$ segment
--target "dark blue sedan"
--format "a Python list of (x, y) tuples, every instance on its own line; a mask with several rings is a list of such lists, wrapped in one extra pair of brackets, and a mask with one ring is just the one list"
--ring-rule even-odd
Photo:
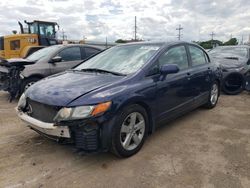
[(220, 92), (221, 71), (215, 64), (211, 63), (208, 54), (197, 44), (183, 42), (167, 43), (162, 42), (158, 43), (142, 42), (117, 46), (103, 52), (84, 62), (76, 68), (44, 79), (31, 86), (20, 98), (17, 109), (19, 117), (27, 123), (29, 127), (39, 133), (56, 140), (69, 140), (74, 142), (76, 147), (84, 151), (89, 152), (111, 151), (117, 155), (123, 157), (131, 156), (140, 150), (147, 136), (153, 133), (158, 125), (184, 114), (200, 106), (211, 108), (216, 106)]

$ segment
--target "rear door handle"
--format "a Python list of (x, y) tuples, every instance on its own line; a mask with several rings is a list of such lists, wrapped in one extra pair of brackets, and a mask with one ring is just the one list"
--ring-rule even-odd
[(187, 80), (191, 80), (190, 75), (191, 77), (191, 73), (188, 72), (187, 75), (187, 77), (188, 75)]

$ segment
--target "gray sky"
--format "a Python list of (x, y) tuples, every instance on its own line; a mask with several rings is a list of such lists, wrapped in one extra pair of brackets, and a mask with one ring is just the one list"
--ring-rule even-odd
[(241, 39), (242, 34), (247, 42), (250, 32), (250, 4), (249, 0), (217, 0), (213, 1), (209, 0), (9, 0), (7, 1), (0, 1), (0, 35), (11, 34), (12, 30), (19, 30), (17, 22), (25, 20), (30, 21), (37, 19), (39, 20), (56, 21), (66, 33), (68, 39), (82, 39), (84, 35), (88, 40), (104, 41), (107, 35), (109, 41), (114, 41), (119, 38), (128, 39), (134, 37), (134, 16), (137, 16), (138, 26), (138, 36), (143, 39), (148, 40), (175, 40), (177, 35), (176, 27), (181, 24), (183, 28), (183, 40), (191, 41), (192, 40), (206, 40), (211, 39), (209, 35), (213, 30), (216, 34), (215, 39), (226, 41), (232, 36)]

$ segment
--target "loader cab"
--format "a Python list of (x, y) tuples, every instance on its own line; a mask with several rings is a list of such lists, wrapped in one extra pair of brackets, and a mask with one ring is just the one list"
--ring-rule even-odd
[(28, 33), (31, 34), (37, 34), (39, 39), (39, 45), (44, 46), (48, 46), (58, 44), (57, 40), (56, 39), (56, 26), (59, 30), (59, 27), (57, 23), (53, 22), (40, 21), (34, 20), (36, 21), (30, 22), (25, 21), (25, 22), (28, 26)]

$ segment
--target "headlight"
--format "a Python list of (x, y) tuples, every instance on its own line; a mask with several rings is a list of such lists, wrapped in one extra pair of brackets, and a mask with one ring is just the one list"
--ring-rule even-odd
[(20, 98), (18, 102), (18, 109), (20, 109), (25, 108), (26, 104), (26, 97), (24, 93), (23, 93)]
[(82, 106), (70, 108), (67, 108), (65, 107), (60, 110), (59, 111), (55, 117), (54, 120), (58, 122), (59, 121), (71, 120), (75, 120), (89, 117), (96, 116), (102, 114), (108, 110), (111, 105), (111, 104), (110, 100), (109, 102), (101, 103), (97, 105), (87, 106)]
[(244, 70), (246, 68), (242, 67), (239, 67), (241, 68), (236, 68), (235, 71), (240, 72)]

